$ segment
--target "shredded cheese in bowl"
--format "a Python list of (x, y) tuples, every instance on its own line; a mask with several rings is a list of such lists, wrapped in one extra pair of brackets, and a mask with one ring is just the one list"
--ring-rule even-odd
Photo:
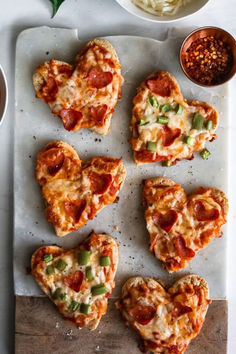
[(169, 15), (175, 15), (178, 11), (180, 7), (184, 6), (192, 0), (131, 0), (135, 5), (147, 12), (154, 15), (160, 15), (158, 16)]

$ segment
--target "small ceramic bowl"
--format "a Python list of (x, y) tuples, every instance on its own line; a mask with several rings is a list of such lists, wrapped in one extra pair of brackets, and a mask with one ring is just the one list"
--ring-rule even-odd
[(8, 94), (7, 83), (5, 75), (3, 70), (0, 64), (0, 125), (2, 124), (7, 107), (8, 101)]
[[(183, 71), (186, 76), (193, 82), (201, 86), (208, 87), (218, 86), (229, 81), (233, 77), (236, 72), (236, 42), (232, 35), (226, 31), (220, 28), (216, 27), (202, 27), (192, 32), (187, 36), (182, 45), (180, 51), (180, 64)], [(197, 81), (189, 75), (185, 65), (184, 60), (185, 54), (187, 50), (193, 42), (200, 38), (209, 37), (207, 36), (212, 36), (221, 41), (225, 43), (231, 48), (233, 56), (233, 62), (230, 70), (223, 78), (219, 83), (215, 84), (204, 84)]]
[(124, 8), (125, 10), (134, 15), (145, 20), (152, 21), (150, 22), (162, 23), (173, 22), (189, 17), (194, 14), (201, 10), (206, 4), (210, 2), (210, 0), (204, 0), (192, 1), (188, 3), (184, 6), (180, 7), (179, 11), (174, 15), (170, 16), (171, 15), (164, 15), (162, 16), (154, 15), (150, 13), (146, 12), (142, 9), (133, 4), (131, 0), (116, 0), (118, 4)]

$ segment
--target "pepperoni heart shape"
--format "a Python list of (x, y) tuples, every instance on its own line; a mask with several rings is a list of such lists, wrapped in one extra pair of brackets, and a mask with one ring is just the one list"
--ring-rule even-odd
[(165, 147), (171, 146), (174, 142), (181, 134), (181, 129), (178, 128), (174, 129), (169, 128), (168, 126), (164, 126), (162, 130), (161, 136), (162, 142)]
[(155, 225), (159, 225), (161, 228), (167, 232), (169, 232), (172, 228), (176, 222), (178, 218), (178, 213), (174, 210), (170, 210), (164, 214), (159, 213), (156, 215), (155, 215), (152, 217)]
[(86, 201), (84, 200), (80, 200), (82, 201), (77, 201), (73, 202), (69, 201), (65, 201), (64, 205), (66, 213), (74, 219), (75, 223), (77, 223), (79, 222), (83, 212), (86, 206)]
[(193, 258), (195, 256), (195, 252), (191, 249), (187, 247), (186, 248), (186, 243), (184, 238), (181, 236), (179, 236), (174, 239), (174, 244), (178, 253), (178, 255), (182, 258)]
[(105, 105), (94, 106), (90, 107), (89, 110), (91, 119), (97, 123), (97, 124), (102, 125), (107, 111), (107, 105), (103, 104)]
[(100, 175), (95, 172), (92, 172), (89, 177), (90, 181), (91, 191), (95, 194), (104, 194), (110, 186), (112, 181), (112, 176), (109, 174), (102, 174)]
[(45, 82), (43, 84), (41, 88), (41, 92), (44, 98), (47, 102), (49, 102), (55, 99), (55, 97), (58, 91), (58, 86), (56, 81), (53, 77), (49, 76)]
[(173, 88), (173, 83), (168, 76), (165, 76), (161, 78), (160, 78), (158, 74), (157, 76), (153, 78), (149, 78), (146, 82), (148, 88), (154, 93), (163, 97), (169, 97)]
[(73, 130), (82, 118), (82, 113), (77, 111), (73, 109), (62, 109), (60, 113), (60, 117), (62, 118), (63, 124), (65, 129), (69, 131)]
[(64, 163), (65, 159), (64, 153), (60, 152), (54, 155), (53, 154), (53, 159), (52, 163), (51, 160), (47, 165), (47, 171), (51, 176), (55, 176), (61, 169)]
[(156, 313), (156, 309), (154, 307), (150, 306), (137, 305), (129, 311), (130, 315), (134, 318), (134, 320), (138, 322), (139, 324), (144, 325), (148, 324), (154, 317)]
[(71, 275), (64, 278), (64, 284), (76, 292), (79, 292), (84, 278), (84, 273), (82, 271), (78, 270), (76, 272)]
[(88, 75), (89, 81), (91, 86), (95, 88), (100, 89), (105, 87), (111, 83), (113, 79), (113, 77), (112, 73), (107, 71), (105, 72), (98, 68), (94, 68), (92, 69), (91, 69)]
[(219, 213), (218, 209), (212, 207), (209, 209), (205, 207), (205, 203), (204, 203), (201, 201), (197, 201), (194, 205), (194, 209), (195, 217), (196, 217), (198, 221), (211, 221), (215, 220), (219, 218)]

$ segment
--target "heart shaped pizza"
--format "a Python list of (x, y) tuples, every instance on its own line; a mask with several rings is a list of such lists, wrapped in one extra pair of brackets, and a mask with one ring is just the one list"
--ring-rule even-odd
[(203, 149), (207, 140), (213, 141), (216, 137), (215, 133), (218, 123), (218, 115), (214, 108), (205, 102), (193, 101), (187, 101), (183, 97), (177, 82), (171, 74), (165, 71), (157, 71), (142, 82), (138, 89), (138, 93), (133, 100), (134, 104), (131, 123), (132, 137), (131, 142), (134, 153), (134, 158), (137, 165), (162, 161), (164, 166), (169, 166), (183, 159), (192, 159), (194, 151), (204, 150)]
[(221, 190), (214, 188), (206, 188), (200, 187), (188, 197), (181, 186), (170, 179), (162, 177), (153, 178), (145, 180), (143, 191), (143, 202), (145, 210), (145, 217), (148, 231), (150, 235), (150, 250), (158, 259), (162, 261), (163, 265), (169, 272), (178, 271), (187, 266), (189, 261), (195, 256), (196, 252), (206, 247), (214, 238), (221, 237), (221, 226), (225, 224), (228, 211), (228, 201), (226, 195)]
[(166, 291), (157, 281), (151, 278), (134, 277), (129, 279), (123, 286), (121, 300), (116, 303), (117, 308), (121, 311), (123, 317), (126, 323), (138, 331), (144, 341), (145, 350), (154, 353), (177, 354), (181, 354), (185, 351), (192, 339), (196, 337), (203, 325), (210, 301), (209, 296), (208, 283), (203, 279), (196, 275), (189, 275), (182, 278)]
[(121, 159), (103, 156), (94, 158), (88, 162), (81, 161), (76, 151), (67, 143), (60, 141), (52, 141), (37, 155), (36, 178), (42, 189), (42, 194), (47, 206), (46, 209), (46, 219), (54, 225), (57, 236), (63, 236), (81, 227), (89, 220), (93, 219), (101, 209), (115, 201), (125, 179), (126, 173), (125, 167)]
[(105, 234), (98, 234), (92, 233), (85, 241), (75, 248), (71, 249), (66, 249), (56, 246), (43, 246), (36, 250), (32, 257), (31, 262), (32, 274), (42, 289), (58, 308), (59, 310), (67, 320), (79, 327), (87, 326), (91, 329), (95, 329), (98, 325), (102, 315), (106, 313), (108, 298), (112, 291), (115, 285), (114, 279), (118, 263), (118, 246), (112, 237)]
[(123, 82), (121, 74), (121, 66), (116, 52), (113, 46), (107, 41), (103, 39), (95, 39), (88, 43), (84, 49), (77, 55), (75, 67), (69, 64), (64, 62), (52, 59), (37, 67), (33, 76), (33, 84), (36, 91), (36, 96), (48, 104), (53, 114), (61, 118), (65, 129), (69, 131), (77, 131), (83, 128), (89, 128), (93, 131), (100, 134), (105, 135), (109, 132), (111, 118), (118, 99), (121, 97), (121, 86)]

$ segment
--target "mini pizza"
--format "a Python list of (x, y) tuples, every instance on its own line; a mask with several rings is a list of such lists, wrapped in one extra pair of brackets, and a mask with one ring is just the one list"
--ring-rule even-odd
[(218, 123), (218, 115), (214, 108), (205, 102), (193, 101), (184, 100), (177, 82), (171, 74), (165, 71), (158, 71), (146, 79), (138, 88), (138, 92), (133, 101), (134, 105), (132, 113), (131, 127), (132, 133), (131, 143), (134, 154), (135, 164), (140, 165), (146, 163), (152, 163), (162, 161), (163, 166), (169, 166), (183, 159), (192, 159), (194, 151), (204, 150), (203, 149), (207, 140), (213, 141), (216, 137), (215, 133)]
[(114, 277), (117, 269), (118, 259), (118, 246), (112, 237), (105, 234), (93, 234), (77, 247), (72, 249), (66, 249), (56, 246), (43, 246), (36, 250), (31, 259), (32, 274), (37, 282), (45, 293), (54, 303), (65, 318), (78, 327), (88, 326), (92, 330), (97, 327), (103, 314), (106, 313), (108, 298), (112, 291), (115, 285)]
[(107, 41), (103, 39), (95, 39), (89, 42), (83, 50), (77, 55), (75, 66), (56, 60), (52, 59), (37, 67), (33, 76), (33, 84), (36, 92), (36, 96), (48, 104), (53, 114), (61, 118), (65, 129), (69, 131), (77, 131), (83, 128), (88, 128), (97, 133), (105, 135), (109, 132), (111, 118), (118, 100), (121, 96), (121, 87), (123, 80), (121, 73), (121, 66), (116, 52), (113, 46)]
[(117, 308), (121, 311), (123, 317), (126, 323), (138, 331), (144, 341), (144, 345), (147, 352), (167, 354), (180, 354), (184, 353), (192, 339), (196, 337), (203, 325), (210, 301), (209, 296), (208, 283), (203, 279), (196, 275), (188, 275), (179, 280), (167, 291), (155, 280), (151, 278), (134, 277), (129, 279), (123, 286), (121, 300), (116, 303)]
[(36, 176), (37, 181), (42, 188), (42, 195), (46, 203), (46, 219), (54, 225), (57, 236), (63, 236), (83, 226), (89, 220), (93, 219), (101, 209), (115, 201), (125, 179), (126, 173), (122, 160), (107, 156), (95, 157), (90, 162), (85, 162), (81, 161), (76, 151), (67, 143), (60, 141), (53, 141), (46, 146), (37, 156)]
[(170, 272), (174, 271), (178, 271), (187, 266), (189, 261), (193, 258), (198, 251), (204, 248), (215, 238), (222, 237), (221, 227), (225, 224), (228, 211), (228, 201), (226, 195), (221, 190), (214, 188), (207, 188), (199, 187), (192, 195), (187, 196), (185, 192), (181, 186), (170, 179), (162, 177), (156, 177), (156, 178), (145, 180), (143, 191), (143, 202), (145, 210), (145, 217), (148, 231), (150, 235), (150, 251), (162, 262), (164, 267)]

